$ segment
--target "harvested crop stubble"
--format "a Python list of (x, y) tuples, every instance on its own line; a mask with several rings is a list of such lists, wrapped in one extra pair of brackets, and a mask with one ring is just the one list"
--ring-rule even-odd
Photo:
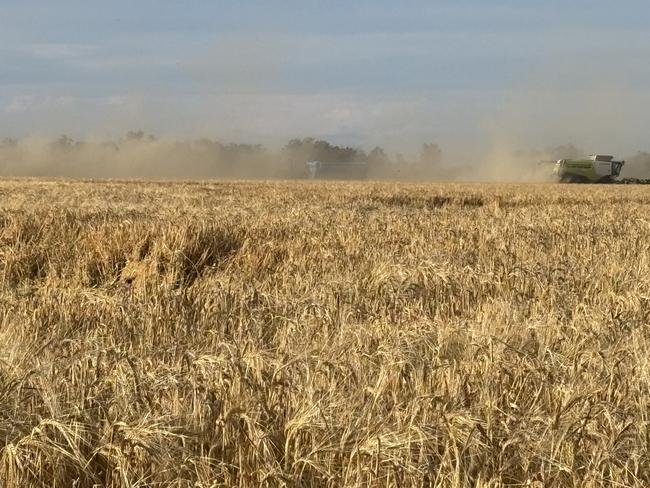
[(173, 183), (6, 180), (0, 184), (0, 486), (443, 486), (647, 486), (650, 482), (650, 188), (601, 186), (277, 182), (273, 183)]

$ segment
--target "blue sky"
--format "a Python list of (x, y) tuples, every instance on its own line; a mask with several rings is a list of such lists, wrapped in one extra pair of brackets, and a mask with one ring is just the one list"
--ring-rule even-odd
[(378, 143), (394, 151), (407, 151), (426, 141), (438, 142), (453, 153), (469, 155), (501, 146), (534, 147), (571, 142), (593, 150), (630, 151), (650, 148), (645, 128), (650, 126), (650, 3), (639, 1), (428, 1), (197, 1), (147, 0), (132, 2), (0, 0), (0, 134), (10, 136), (71, 134), (78, 137), (115, 137), (134, 127), (162, 135), (197, 136), (280, 145), (290, 137), (313, 135), (337, 142), (370, 147)]

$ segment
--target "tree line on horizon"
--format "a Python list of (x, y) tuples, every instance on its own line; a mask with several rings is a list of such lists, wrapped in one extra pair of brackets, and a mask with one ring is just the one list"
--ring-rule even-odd
[[(423, 143), (417, 156), (407, 158), (398, 153), (391, 157), (380, 145), (367, 152), (360, 148), (333, 144), (325, 140), (310, 137), (290, 139), (279, 151), (273, 151), (260, 144), (240, 143), (226, 143), (206, 138), (191, 140), (175, 140), (161, 139), (138, 130), (128, 132), (120, 140), (100, 142), (77, 140), (65, 135), (49, 141), (25, 139), (6, 138), (0, 141), (0, 174), (7, 176), (149, 177), (190, 178), (214, 177), (237, 178), (255, 177), (268, 178), (302, 178), (307, 176), (306, 161), (317, 161), (344, 163), (363, 162), (368, 163), (368, 177), (373, 178), (407, 178), (430, 179), (452, 177), (459, 168), (443, 164), (442, 148), (436, 143)], [(514, 152), (514, 158), (524, 164), (546, 160), (585, 157), (585, 153), (572, 143), (538, 150), (522, 150)], [(650, 152), (640, 151), (627, 159), (628, 172), (650, 174)]]
[(333, 144), (327, 141), (310, 137), (290, 139), (279, 151), (273, 151), (260, 144), (242, 143), (226, 143), (206, 138), (191, 140), (170, 140), (153, 136), (140, 130), (127, 132), (124, 137), (116, 141), (90, 141), (76, 140), (66, 135), (48, 141), (27, 139), (6, 138), (0, 141), (0, 175), (118, 177), (225, 177), (300, 178), (307, 177), (306, 162), (313, 161), (345, 163), (364, 162), (368, 164), (370, 178), (397, 177), (405, 171), (417, 177), (434, 176), (442, 158), (442, 152), (438, 144), (423, 144), (418, 158), (407, 159), (399, 153), (392, 159), (384, 149), (378, 146), (367, 152), (360, 148)]

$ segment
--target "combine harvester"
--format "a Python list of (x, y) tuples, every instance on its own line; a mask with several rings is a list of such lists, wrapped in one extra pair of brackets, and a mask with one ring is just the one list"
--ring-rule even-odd
[(650, 179), (646, 179), (628, 178), (618, 179), (625, 162), (624, 160), (615, 160), (613, 156), (607, 155), (592, 155), (585, 159), (576, 160), (570, 159), (561, 159), (554, 163), (553, 174), (557, 177), (558, 181), (565, 183), (594, 183), (617, 184), (650, 184)]

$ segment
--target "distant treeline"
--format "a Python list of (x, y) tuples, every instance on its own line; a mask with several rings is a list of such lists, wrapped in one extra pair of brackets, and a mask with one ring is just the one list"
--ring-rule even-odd
[(159, 178), (302, 178), (307, 176), (306, 161), (347, 162), (368, 162), (368, 177), (379, 178), (398, 178), (405, 175), (416, 177), (434, 177), (441, 160), (441, 150), (437, 144), (423, 144), (420, 156), (413, 161), (407, 161), (402, 155), (390, 158), (382, 147), (376, 147), (368, 152), (358, 148), (340, 146), (312, 138), (293, 139), (279, 150), (273, 151), (259, 144), (225, 143), (205, 138), (193, 140), (172, 140), (148, 135), (141, 131), (133, 131), (116, 141), (80, 141), (64, 135), (54, 140), (33, 138), (17, 139), (8, 138), (0, 141), (0, 174), (6, 176), (25, 176), (132, 177)]
[[(359, 148), (335, 145), (327, 141), (311, 138), (291, 139), (280, 150), (271, 150), (259, 144), (227, 143), (205, 138), (193, 140), (175, 140), (149, 135), (140, 130), (129, 132), (117, 141), (80, 141), (64, 135), (54, 140), (31, 137), (20, 139), (8, 138), (0, 141), (0, 176), (58, 176), (124, 178), (302, 178), (307, 177), (306, 161), (345, 162), (367, 162), (369, 179), (473, 179), (481, 176), (481, 170), (499, 163), (489, 158), (472, 162), (443, 161), (443, 153), (439, 145), (434, 143), (423, 144), (415, 156), (406, 157), (401, 154), (390, 155), (380, 146), (367, 152)], [(570, 144), (538, 150), (514, 151), (511, 156), (519, 170), (540, 161), (583, 157), (587, 153)], [(642, 177), (650, 175), (650, 152), (639, 152), (626, 160), (625, 175)], [(514, 170), (511, 166), (496, 175), (506, 177)]]

